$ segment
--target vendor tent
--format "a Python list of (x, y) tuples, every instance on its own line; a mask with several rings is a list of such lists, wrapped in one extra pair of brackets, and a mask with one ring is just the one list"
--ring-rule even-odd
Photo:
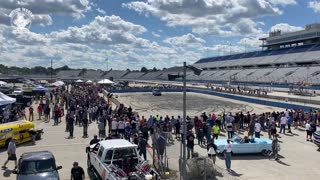
[(16, 99), (14, 98), (12, 98), (6, 95), (1, 92), (0, 93), (0, 106), (1, 106), (14, 103), (16, 102)]
[(53, 83), (50, 85), (57, 86), (63, 86), (65, 83), (62, 81), (57, 81)]
[(7, 83), (3, 81), (0, 81), (0, 85), (6, 85)]
[(114, 84), (114, 82), (108, 79), (105, 79), (98, 81), (98, 84)]
[(89, 80), (85, 82), (89, 84), (92, 83), (94, 82), (90, 80)]
[(79, 79), (75, 81), (78, 83), (82, 83), (83, 81)]

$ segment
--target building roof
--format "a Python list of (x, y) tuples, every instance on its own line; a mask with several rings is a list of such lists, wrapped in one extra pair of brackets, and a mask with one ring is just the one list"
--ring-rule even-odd
[(101, 146), (102, 146), (106, 149), (122, 148), (129, 147), (137, 147), (137, 145), (133, 144), (126, 140), (122, 139), (110, 139), (112, 140), (107, 140), (101, 141), (99, 142)]

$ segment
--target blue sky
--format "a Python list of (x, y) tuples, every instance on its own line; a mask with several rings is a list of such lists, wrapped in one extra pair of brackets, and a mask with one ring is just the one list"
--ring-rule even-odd
[[(34, 0), (0, 0), (0, 63), (9, 66), (31, 67), (40, 65), (48, 67), (52, 58), (54, 62), (54, 67), (60, 67), (66, 65), (75, 68), (86, 68), (106, 70), (106, 57), (109, 62), (109, 68), (118, 69), (139, 69), (143, 66), (150, 68), (162, 68), (182, 65), (183, 61), (193, 63), (202, 58), (209, 56), (225, 55), (244, 52), (246, 43), (247, 52), (259, 49), (259, 42), (258, 38), (267, 36), (270, 31), (276, 29), (281, 29), (283, 33), (300, 30), (307, 24), (320, 22), (320, 1), (316, 0), (140, 0)], [(33, 12), (31, 28), (18, 31), (10, 22), (12, 18), (8, 15), (16, 8), (25, 8)]]

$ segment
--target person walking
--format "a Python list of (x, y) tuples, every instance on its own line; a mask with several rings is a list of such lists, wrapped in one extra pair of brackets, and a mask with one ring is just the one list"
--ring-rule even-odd
[(310, 120), (308, 120), (305, 126), (306, 134), (306, 141), (312, 141), (312, 133)]
[(279, 149), (278, 144), (279, 143), (278, 138), (278, 136), (280, 135), (276, 134), (273, 139), (272, 142), (272, 151), (269, 155), (269, 160), (273, 154), (275, 159), (275, 160), (279, 160), (278, 157), (278, 153)]
[(214, 137), (211, 142), (207, 144), (208, 157), (212, 159), (213, 163), (214, 165), (216, 161), (217, 147), (214, 143)]
[(15, 140), (16, 139), (12, 138), (8, 145), (7, 153), (8, 155), (8, 159), (7, 159), (2, 167), (2, 169), (7, 169), (7, 167), (6, 166), (9, 161), (13, 161), (15, 162), (15, 166), (14, 171), (17, 167), (17, 163), (16, 148)]
[(147, 152), (146, 154), (147, 141), (144, 137), (140, 136), (140, 139), (138, 145), (139, 154), (140, 156), (143, 155), (145, 162), (147, 159)]
[(83, 169), (83, 168), (78, 165), (78, 162), (74, 162), (73, 164), (73, 168), (71, 170), (71, 180), (84, 180), (85, 178), (85, 173)]
[(227, 139), (227, 146), (226, 144), (224, 148), (225, 164), (228, 171), (231, 169), (231, 157), (232, 147), (231, 140)]
[(280, 120), (280, 132), (279, 133), (283, 132), (285, 135), (285, 128), (288, 121), (287, 116), (286, 118), (285, 114), (283, 114)]
[(88, 118), (86, 117), (84, 117), (82, 123), (83, 121), (83, 138), (87, 138), (88, 136), (88, 132), (87, 134), (88, 130), (88, 124), (89, 126)]
[(192, 131), (190, 130), (188, 135), (187, 136), (187, 159), (191, 159), (189, 158), (193, 156), (192, 155), (194, 151), (193, 152), (194, 148), (194, 142), (195, 136), (194, 136)]
[(72, 114), (70, 114), (67, 119), (68, 128), (69, 134), (69, 138), (68, 136), (69, 139), (73, 138), (74, 124), (74, 118)]
[(260, 138), (261, 128), (261, 124), (257, 121), (256, 120), (255, 127), (255, 136), (256, 138)]
[(34, 116), (33, 112), (34, 110), (32, 106), (33, 105), (30, 105), (29, 110), (29, 121), (33, 121), (34, 120)]
[(38, 114), (38, 120), (41, 120), (43, 108), (42, 104), (40, 103), (37, 108)]
[(215, 123), (213, 127), (212, 126), (213, 139), (218, 139), (219, 133), (220, 133), (220, 129), (218, 123)]

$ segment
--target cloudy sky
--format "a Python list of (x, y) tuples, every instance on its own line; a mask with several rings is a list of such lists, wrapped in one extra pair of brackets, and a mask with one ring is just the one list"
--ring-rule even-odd
[[(65, 65), (74, 68), (80, 68), (107, 69), (107, 58), (109, 68), (118, 69), (139, 69), (143, 66), (150, 68), (155, 67), (160, 68), (180, 65), (185, 61), (192, 64), (201, 58), (210, 56), (227, 55), (231, 53), (237, 53), (247, 51), (257, 50), (260, 44), (258, 38), (266, 36), (270, 30), (280, 29), (284, 32), (300, 30), (307, 24), (320, 22), (320, 0), (173, 0), (42, 0), (0, 0), (0, 63), (9, 66), (31, 67), (40, 65), (48, 67), (52, 59), (55, 68)], [(18, 31), (12, 24), (12, 11), (17, 8), (25, 8), (32, 12), (32, 24), (28, 30)]]

